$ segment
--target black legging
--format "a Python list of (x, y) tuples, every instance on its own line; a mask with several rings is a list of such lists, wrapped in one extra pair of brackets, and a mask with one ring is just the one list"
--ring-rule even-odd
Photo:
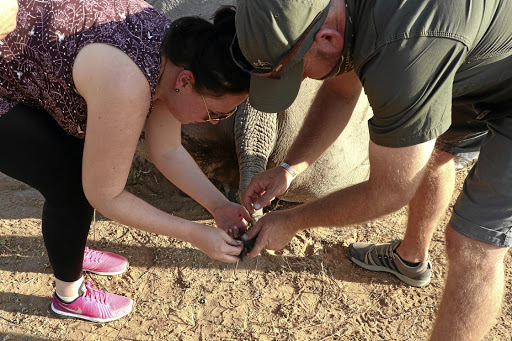
[(84, 195), (81, 178), (82, 158), (84, 141), (66, 133), (47, 112), (18, 104), (6, 114), (0, 117), (0, 172), (21, 181), (38, 190), (45, 198), (42, 217), (42, 233), (50, 261), (57, 279), (69, 282), (77, 280), (82, 276), (83, 254), (93, 214), (93, 209)]

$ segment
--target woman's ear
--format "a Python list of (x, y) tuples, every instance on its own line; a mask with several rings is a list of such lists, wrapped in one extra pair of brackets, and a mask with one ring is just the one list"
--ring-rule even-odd
[(344, 38), (341, 33), (334, 29), (323, 27), (315, 34), (315, 43), (316, 47), (322, 51), (329, 53), (335, 52), (339, 52), (343, 49), (344, 43)]
[(195, 79), (193, 73), (189, 70), (183, 69), (185, 70), (180, 71), (176, 79), (176, 81), (175, 88), (178, 89), (182, 90), (189, 86), (190, 86), (192, 90), (193, 87), (195, 82)]

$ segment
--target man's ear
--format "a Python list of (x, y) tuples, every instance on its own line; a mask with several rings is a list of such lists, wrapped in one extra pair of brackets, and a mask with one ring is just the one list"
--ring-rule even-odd
[(183, 89), (190, 85), (192, 89), (195, 82), (195, 79), (193, 73), (189, 70), (183, 69), (185, 70), (180, 71), (176, 79), (175, 89)]
[(343, 49), (344, 42), (344, 38), (341, 33), (334, 29), (323, 27), (315, 34), (315, 45), (321, 50), (325, 52), (337, 52)]

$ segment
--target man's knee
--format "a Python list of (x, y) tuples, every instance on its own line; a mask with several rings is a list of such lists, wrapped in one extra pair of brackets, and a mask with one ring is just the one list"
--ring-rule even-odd
[(431, 165), (440, 166), (445, 164), (455, 159), (455, 156), (452, 154), (438, 149), (434, 149), (434, 150), (431, 157), (429, 161)]
[(476, 270), (481, 267), (489, 269), (489, 267), (493, 267), (503, 261), (504, 256), (508, 250), (508, 248), (488, 244), (466, 236), (456, 231), (448, 224), (445, 234), (446, 236), (446, 249), (448, 258), (451, 263), (456, 263), (458, 267), (467, 267)]
[[(454, 179), (455, 170), (454, 163), (455, 156), (449, 153), (439, 150), (434, 150), (431, 156), (427, 165), (426, 171), (424, 176), (427, 181), (431, 181), (436, 178), (444, 178), (451, 175)], [(451, 183), (452, 181), (448, 181)]]

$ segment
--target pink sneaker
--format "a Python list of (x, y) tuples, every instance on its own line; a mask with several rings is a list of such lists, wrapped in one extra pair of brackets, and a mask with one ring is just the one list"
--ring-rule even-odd
[(54, 292), (51, 308), (54, 313), (64, 317), (71, 317), (96, 322), (110, 322), (121, 318), (129, 314), (133, 308), (133, 301), (129, 298), (122, 296), (105, 292), (92, 287), (92, 283), (84, 281), (79, 290), (79, 297), (70, 303), (64, 303)]
[(126, 258), (111, 252), (99, 251), (93, 250), (87, 247), (85, 247), (83, 263), (83, 271), (85, 271), (101, 275), (116, 275), (124, 273), (127, 269), (129, 264)]

